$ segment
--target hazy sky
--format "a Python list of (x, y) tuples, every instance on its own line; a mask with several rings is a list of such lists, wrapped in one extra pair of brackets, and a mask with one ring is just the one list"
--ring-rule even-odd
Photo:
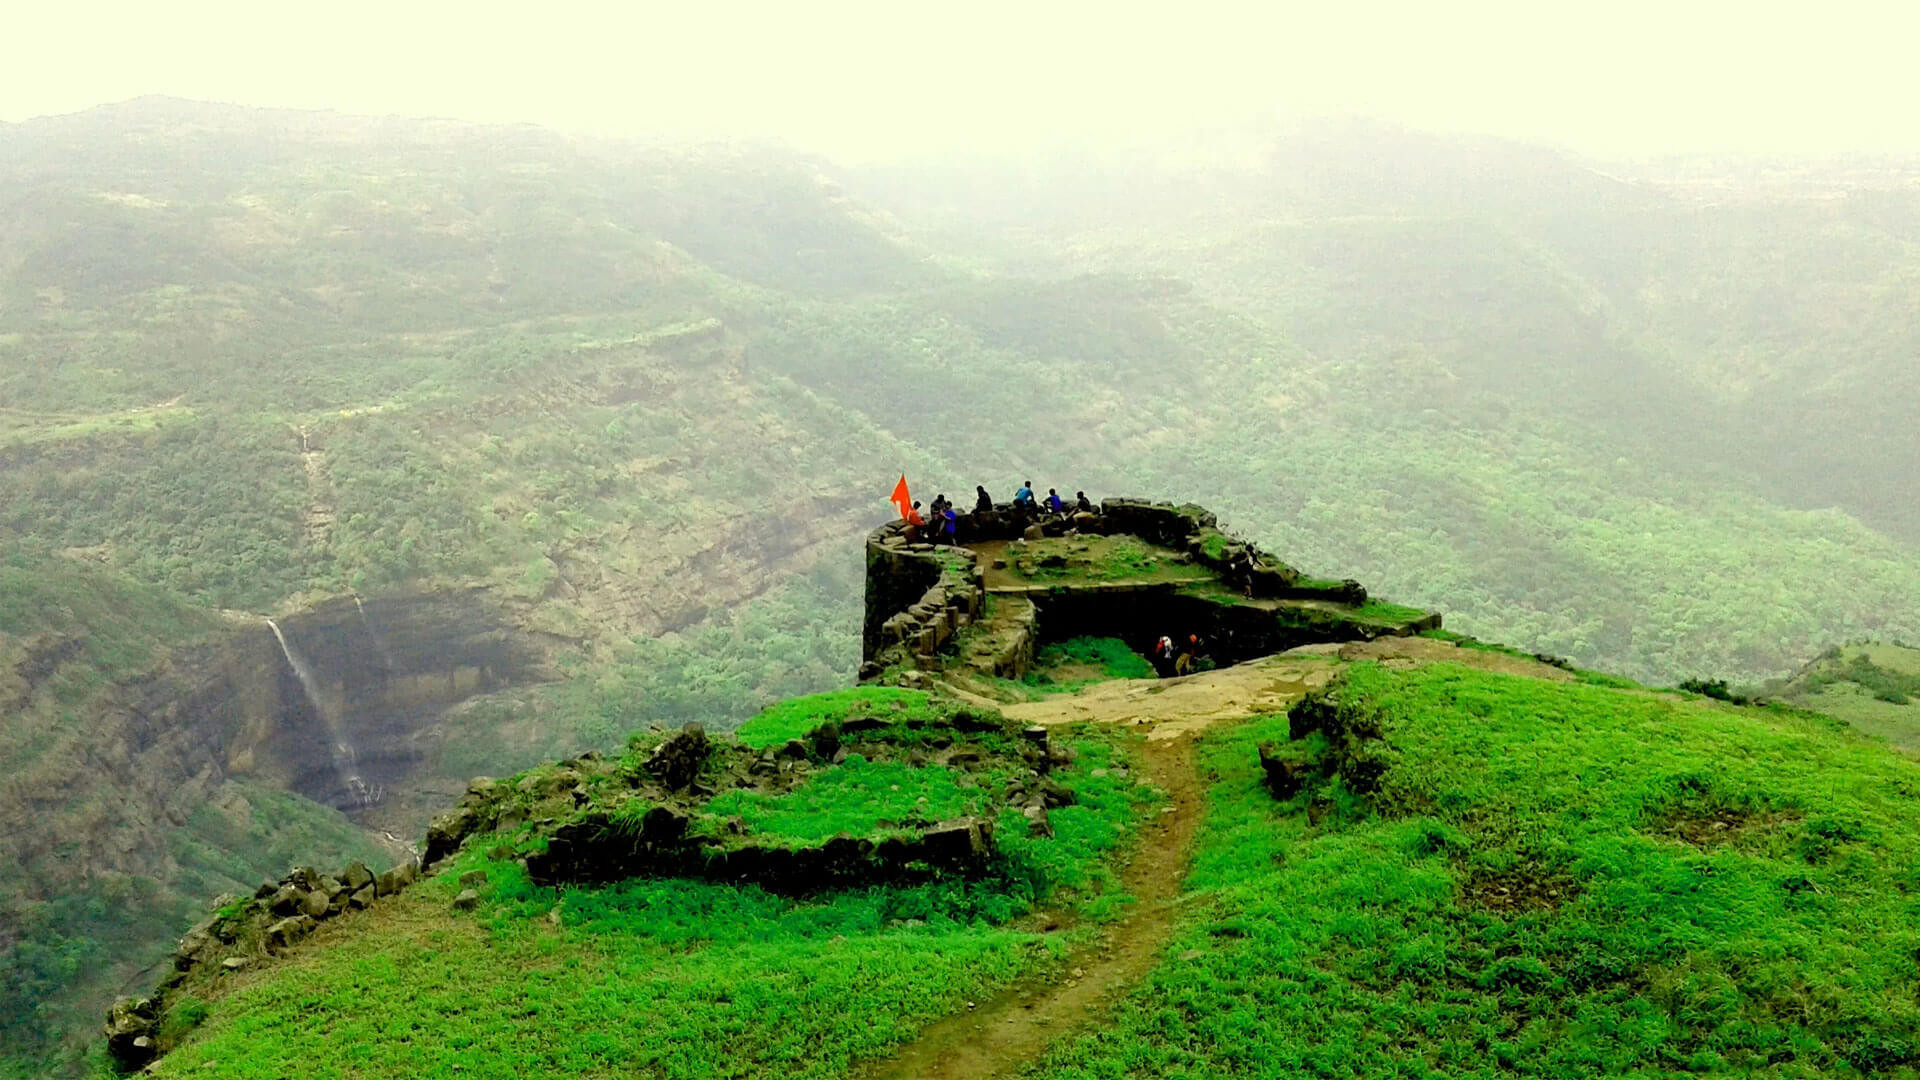
[(9, 14), (0, 56), (0, 119), (17, 120), (153, 93), (245, 103), (535, 122), (576, 131), (619, 134), (774, 135), (845, 159), (883, 157), (942, 149), (1024, 149), (1068, 139), (1141, 139), (1235, 125), (1251, 118), (1330, 114), (1377, 116), (1423, 128), (1536, 137), (1597, 154), (1706, 150), (1920, 150), (1920, 78), (1914, 56), (1920, 4), (1539, 0), (1526, 3), (1101, 4), (1038, 2), (679, 4), (309, 2), (21, 3)]

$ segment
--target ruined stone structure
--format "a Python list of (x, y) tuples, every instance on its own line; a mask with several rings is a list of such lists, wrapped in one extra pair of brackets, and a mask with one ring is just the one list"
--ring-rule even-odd
[[(1215, 515), (1198, 507), (1114, 497), (1094, 511), (1060, 515), (997, 506), (991, 513), (959, 514), (955, 546), (929, 544), (910, 537), (906, 525), (896, 520), (869, 533), (866, 544), (867, 575), (861, 680), (917, 685), (942, 672), (961, 669), (1015, 679), (1029, 671), (1039, 643), (1086, 634), (1121, 637), (1142, 651), (1166, 628), (1201, 628), (1220, 661), (1235, 662), (1311, 643), (1414, 633), (1440, 626), (1437, 613), (1410, 619), (1368, 617), (1366, 591), (1357, 581), (1314, 581), (1253, 545), (1221, 531)], [(1132, 536), (1191, 566), (1190, 578), (1170, 581), (1074, 581), (990, 584), (979, 548), (1074, 536)]]
[(215, 915), (191, 929), (175, 947), (170, 968), (150, 996), (118, 1000), (110, 1012), (104, 1032), (110, 1055), (123, 1070), (143, 1067), (170, 1048), (165, 1024), (170, 997), (192, 977), (209, 970), (222, 975), (241, 971), (294, 946), (326, 919), (369, 907), (404, 890), (418, 878), (419, 866), (410, 860), (378, 874), (357, 861), (333, 875), (308, 867), (296, 867), (277, 881), (262, 884), (250, 900), (221, 899)]

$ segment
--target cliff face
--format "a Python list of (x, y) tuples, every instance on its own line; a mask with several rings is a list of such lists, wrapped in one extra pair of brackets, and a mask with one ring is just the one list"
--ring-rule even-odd
[[(86, 1016), (97, 1014), (122, 980), (136, 975), (217, 891), (247, 889), (298, 859), (333, 861), (402, 857), (405, 843), (385, 842), (324, 808), (290, 798), (288, 791), (374, 823), (394, 804), (428, 800), (411, 785), (432, 750), (435, 722), (448, 707), (478, 694), (546, 677), (546, 641), (512, 628), (508, 614), (477, 589), (355, 600), (348, 598), (278, 620), (279, 637), (266, 622), (235, 620), (200, 645), (161, 656), (150, 670), (69, 706), (70, 718), (38, 728), (43, 745), (17, 756), (18, 768), (0, 781), (0, 862), (10, 869), (0, 885), (0, 974), (13, 984), (0, 990), (0, 1006), (32, 1015), (52, 994)], [(83, 638), (37, 641), (7, 681), (8, 712), (58, 717), (64, 689), (85, 673)], [(77, 976), (47, 969), (36, 955), (83, 955), (87, 969)]]
[(251, 712), (227, 747), (226, 768), (270, 775), (288, 789), (346, 811), (367, 809), (404, 787), (423, 757), (422, 737), (447, 707), (477, 695), (546, 678), (545, 650), (537, 638), (514, 629), (481, 590), (462, 590), (358, 601), (347, 597), (279, 622), (284, 651), (268, 627), (258, 633), (268, 648), (266, 712)]

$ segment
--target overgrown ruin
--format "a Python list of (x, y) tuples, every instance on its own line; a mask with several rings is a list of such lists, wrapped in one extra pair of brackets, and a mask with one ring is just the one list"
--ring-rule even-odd
[(870, 532), (866, 544), (867, 576), (861, 681), (914, 686), (967, 681), (976, 677), (1019, 679), (1031, 669), (1039, 645), (1082, 635), (1116, 636), (1144, 655), (1159, 636), (1201, 638), (1211, 659), (1222, 666), (1317, 643), (1413, 634), (1440, 627), (1439, 614), (1370, 602), (1358, 581), (1312, 579), (1256, 546), (1220, 530), (1216, 516), (1200, 507), (1113, 497), (1094, 511), (1058, 514), (999, 506), (992, 511), (958, 515), (953, 545), (928, 543), (897, 520)]

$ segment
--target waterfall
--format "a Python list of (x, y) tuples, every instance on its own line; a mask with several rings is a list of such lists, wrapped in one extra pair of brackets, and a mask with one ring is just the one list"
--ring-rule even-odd
[(356, 593), (354, 600), (361, 621), (376, 649), (386, 666), (387, 670), (391, 671), (395, 668), (394, 660), (384, 641), (372, 625), (366, 613), (360, 597)]
[(282, 630), (272, 618), (266, 620), (276, 639), (288, 664), (296, 676), (310, 705), (326, 727), (330, 743), (330, 755), (336, 774), (353, 804), (363, 808), (375, 804), (379, 793), (362, 778), (357, 767), (357, 752), (331, 711), (325, 706), (317, 681), (308, 665), (291, 646)]

